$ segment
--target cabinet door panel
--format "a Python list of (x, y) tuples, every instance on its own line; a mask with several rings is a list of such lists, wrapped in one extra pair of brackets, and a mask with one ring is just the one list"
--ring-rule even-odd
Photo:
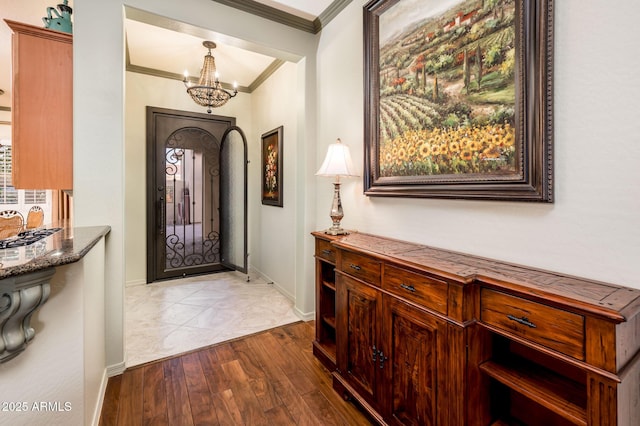
[(13, 31), (12, 63), (13, 85), (12, 107), (13, 151), (13, 186), (17, 189), (72, 189), (73, 149), (73, 56), (72, 35), (12, 21), (5, 21)]
[(446, 331), (445, 322), (410, 306), (392, 297), (384, 296), (384, 335), (387, 340), (385, 345), (388, 359), (385, 369), (385, 380), (388, 396), (386, 403), (386, 413), (391, 423), (406, 425), (437, 425), (446, 423), (438, 419), (446, 419), (446, 404), (439, 404), (438, 378), (446, 377), (442, 346)]
[(341, 335), (339, 343), (340, 350), (338, 364), (342, 374), (357, 391), (372, 405), (376, 405), (376, 386), (378, 379), (377, 365), (378, 349), (378, 326), (377, 322), (381, 314), (381, 295), (379, 291), (341, 274), (337, 278), (337, 282), (339, 310), (337, 314), (339, 327), (338, 331)]

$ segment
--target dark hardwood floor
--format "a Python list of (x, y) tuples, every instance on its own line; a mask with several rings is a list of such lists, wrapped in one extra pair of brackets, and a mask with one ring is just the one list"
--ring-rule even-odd
[(332, 388), (331, 375), (313, 356), (311, 343), (314, 335), (314, 322), (299, 322), (269, 330), (239, 339), (214, 345), (203, 349), (127, 369), (123, 374), (109, 379), (99, 425), (133, 426), (138, 425), (271, 425), (371, 425), (370, 421), (351, 403), (343, 400)]

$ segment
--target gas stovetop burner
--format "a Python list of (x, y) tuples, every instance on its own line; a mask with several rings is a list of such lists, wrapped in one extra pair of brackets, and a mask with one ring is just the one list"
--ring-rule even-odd
[(62, 229), (63, 228), (48, 228), (46, 229), (37, 229), (21, 232), (17, 236), (2, 240), (0, 240), (0, 249), (3, 249), (19, 247), (29, 245), (38, 241)]

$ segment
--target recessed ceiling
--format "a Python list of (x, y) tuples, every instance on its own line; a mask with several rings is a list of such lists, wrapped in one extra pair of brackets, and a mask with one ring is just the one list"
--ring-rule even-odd
[[(130, 65), (145, 70), (156, 70), (165, 76), (176, 75), (181, 76), (186, 68), (191, 76), (198, 76), (207, 50), (201, 45), (205, 39), (127, 18), (126, 25), (128, 48), (128, 58)], [(13, 20), (37, 26), (42, 26), (42, 17), (47, 9), (52, 4), (51, 0), (31, 0), (27, 2), (5, 1), (0, 10), (0, 61), (3, 65), (0, 69), (0, 86), (6, 93), (0, 97), (0, 122), (5, 122), (10, 118), (5, 118), (11, 105), (11, 31), (3, 21), (5, 19)], [(212, 53), (215, 58), (221, 81), (230, 84), (236, 81), (242, 90), (252, 86), (261, 75), (272, 71), (276, 58), (244, 49), (214, 39), (218, 46)], [(256, 2), (285, 13), (312, 22), (334, 3), (348, 3), (348, 0), (253, 0)], [(232, 6), (250, 3), (250, 0), (238, 0), (231, 2)], [(230, 2), (221, 0), (213, 0), (226, 4)], [(69, 5), (73, 8), (74, 0), (70, 0)]]
[[(179, 76), (186, 70), (190, 76), (198, 77), (203, 64), (204, 57), (208, 51), (202, 44), (204, 39), (187, 34), (181, 33), (133, 20), (126, 19), (125, 26), (128, 54), (128, 62), (134, 67), (147, 68), (152, 74), (154, 70)], [(248, 87), (274, 62), (275, 58), (224, 44), (214, 40), (218, 46), (212, 51), (221, 82), (229, 84), (236, 82), (241, 87)]]
[[(206, 40), (214, 41), (218, 46), (212, 51), (221, 82), (229, 86), (237, 82), (240, 91), (250, 92), (276, 70), (283, 60), (245, 48), (247, 43), (232, 41), (226, 36), (212, 32), (204, 39), (201, 35), (203, 31), (195, 29), (188, 34), (183, 26), (178, 30), (163, 18), (150, 17), (136, 10), (131, 10), (125, 23), (128, 60), (126, 69), (171, 78), (181, 78), (185, 69), (192, 78), (198, 78), (207, 49), (201, 44)], [(274, 9), (278, 12), (299, 17), (311, 23), (328, 7), (332, 4), (332, 0), (258, 0), (257, 2)], [(220, 0), (224, 4), (232, 4), (242, 9), (242, 3), (250, 3), (245, 0), (231, 2)]]

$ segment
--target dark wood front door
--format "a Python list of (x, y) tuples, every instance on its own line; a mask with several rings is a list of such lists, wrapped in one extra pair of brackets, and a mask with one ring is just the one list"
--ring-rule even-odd
[(221, 236), (225, 233), (220, 219), (221, 187), (221, 155), (222, 140), (227, 130), (235, 125), (235, 118), (156, 108), (147, 106), (147, 282), (183, 276), (214, 272), (227, 269), (222, 260)]

